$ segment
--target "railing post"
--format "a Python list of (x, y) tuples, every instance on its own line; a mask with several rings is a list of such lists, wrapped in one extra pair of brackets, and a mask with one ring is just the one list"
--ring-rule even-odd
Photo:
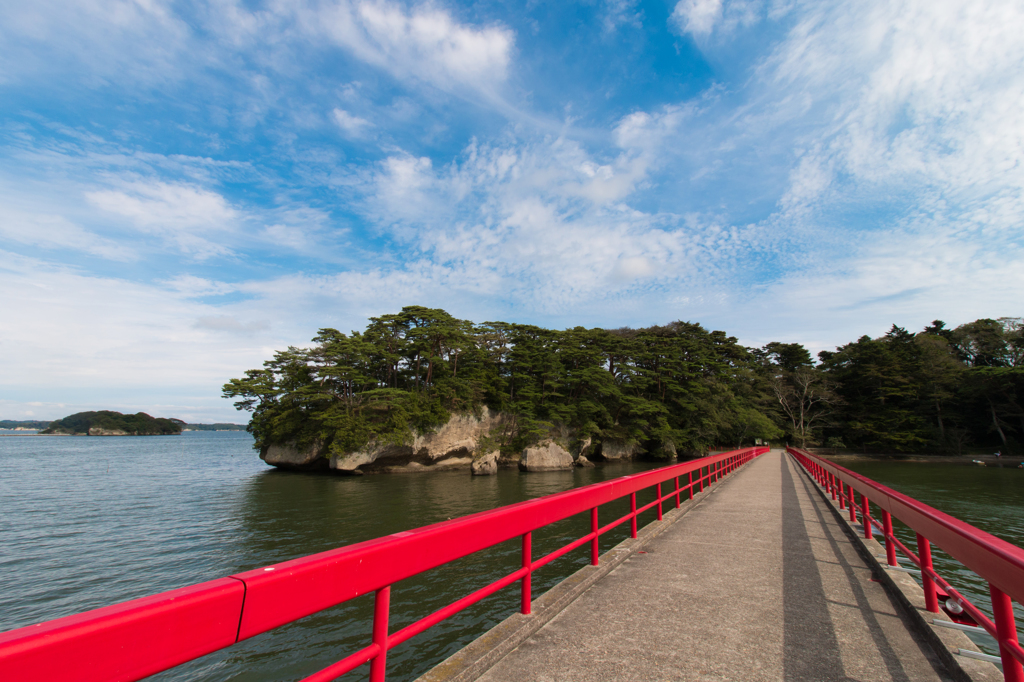
[(862, 509), (861, 509), (864, 538), (869, 540), (872, 539), (873, 533), (870, 514), (870, 503), (868, 498), (863, 492), (861, 497), (862, 505)]
[(847, 504), (849, 511), (850, 523), (856, 523), (856, 512), (855, 493), (853, 485), (847, 486), (848, 496)]
[(598, 519), (598, 509), (596, 506), (591, 509), (591, 532), (593, 533), (593, 537), (591, 541), (591, 565), (595, 566), (599, 565), (599, 541), (598, 532), (599, 528)]
[(521, 581), (521, 613), (528, 616), (531, 612), (531, 605), (532, 597), (531, 593), (532, 563), (532, 533), (528, 532), (522, 535), (522, 567), (528, 570)]
[(931, 612), (935, 613), (939, 612), (938, 602), (936, 588), (934, 581), (928, 572), (932, 569), (932, 559), (930, 545), (930, 541), (919, 533), (916, 535), (919, 558), (921, 563), (921, 567), (923, 590), (925, 595), (926, 609)]
[(674, 490), (675, 508), (678, 509), (680, 508), (680, 495), (679, 476), (674, 476)]
[(689, 485), (688, 483), (689, 499), (692, 501), (694, 497), (693, 484), (693, 472), (692, 470), (688, 473), (688, 477)]
[(374, 608), (374, 618), (372, 630), (372, 637), (373, 643), (378, 645), (379, 649), (377, 655), (371, 660), (370, 673), (370, 682), (384, 682), (386, 673), (386, 664), (388, 641), (390, 586), (376, 590)]
[(656, 492), (658, 500), (657, 509), (657, 520), (663, 520), (662, 493), (662, 487), (660, 481), (656, 486)]
[(829, 474), (830, 481), (829, 486), (832, 500), (835, 501), (837, 497), (836, 491), (835, 478), (834, 474)]
[(885, 537), (886, 549), (886, 554), (887, 564), (891, 566), (897, 566), (898, 564), (896, 557), (896, 548), (893, 539), (893, 530), (891, 514), (888, 511), (882, 510), (883, 528), (883, 532)]
[(636, 500), (636, 492), (631, 493), (630, 500), (631, 522), (631, 538), (637, 538), (637, 516), (636, 511), (637, 507)]
[(996, 627), (1004, 678), (1005, 682), (1024, 682), (1024, 669), (1019, 661), (1014, 658), (1009, 650), (1008, 645), (1012, 643), (1017, 643), (1017, 634), (1011, 598), (993, 585), (989, 583), (989, 587), (993, 608), (993, 617)]
[(845, 492), (844, 483), (840, 478), (838, 485), (839, 494), (838, 497), (840, 511), (845, 509)]

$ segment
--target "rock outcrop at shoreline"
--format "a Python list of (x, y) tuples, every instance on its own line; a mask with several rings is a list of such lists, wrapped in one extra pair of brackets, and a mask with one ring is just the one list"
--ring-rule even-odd
[(548, 441), (524, 449), (518, 464), (520, 470), (529, 472), (559, 470), (567, 470), (573, 468), (573, 458), (568, 451), (553, 441)]
[(644, 452), (640, 446), (626, 441), (610, 439), (596, 445), (588, 438), (576, 442), (569, 448), (550, 438), (512, 455), (502, 454), (494, 443), (494, 434), (502, 429), (509, 417), (484, 407), (478, 414), (466, 413), (453, 415), (449, 421), (435, 431), (423, 434), (415, 433), (410, 443), (400, 444), (372, 442), (353, 452), (331, 454), (325, 444), (318, 441), (302, 448), (295, 442), (263, 446), (259, 456), (268, 464), (285, 470), (304, 471), (332, 471), (340, 474), (359, 475), (366, 473), (399, 473), (469, 469), (473, 475), (495, 474), (499, 468), (517, 468), (530, 472), (561, 470), (594, 466), (588, 454), (599, 460), (622, 461), (632, 459)]

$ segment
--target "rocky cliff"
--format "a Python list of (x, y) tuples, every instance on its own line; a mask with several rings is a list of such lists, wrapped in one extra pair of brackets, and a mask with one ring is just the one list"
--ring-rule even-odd
[(558, 470), (592, 466), (591, 458), (601, 461), (619, 461), (633, 459), (646, 452), (641, 446), (630, 441), (610, 439), (595, 444), (588, 438), (567, 444), (567, 437), (557, 441), (548, 439), (514, 454), (503, 454), (496, 449), (492, 436), (502, 428), (508, 416), (483, 408), (479, 414), (456, 414), (443, 426), (432, 432), (422, 434), (414, 433), (410, 443), (398, 444), (371, 442), (357, 451), (331, 454), (325, 444), (317, 442), (307, 447), (300, 447), (294, 442), (263, 447), (259, 455), (267, 464), (284, 469), (305, 471), (330, 470), (343, 474), (358, 475), (365, 473), (391, 473), (470, 469), (474, 475), (495, 474), (499, 468), (517, 468), (530, 472)]

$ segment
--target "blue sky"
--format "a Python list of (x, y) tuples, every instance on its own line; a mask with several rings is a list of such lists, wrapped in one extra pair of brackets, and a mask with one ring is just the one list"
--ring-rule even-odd
[(139, 410), (196, 421), (245, 420), (218, 396), (220, 385), (289, 345), (304, 345), (322, 326), (361, 330), (367, 318), (414, 304), (441, 307), (464, 319), (529, 322), (553, 327), (646, 325), (684, 319), (727, 331), (749, 345), (795, 340), (816, 351), (884, 331), (894, 322), (916, 330), (938, 317), (953, 325), (980, 318), (1023, 314), (1024, 7), (1018, 1), (862, 0), (854, 3), (751, 0), (421, 3), (345, 0), (271, 2), (114, 0), (12, 2), (0, 1), (0, 368), (0, 418), (57, 418), (82, 409)]

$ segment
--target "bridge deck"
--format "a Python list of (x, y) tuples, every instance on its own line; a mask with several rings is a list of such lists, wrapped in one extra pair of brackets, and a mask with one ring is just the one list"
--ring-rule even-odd
[(483, 675), (486, 682), (649, 680), (806, 680), (911, 681), (952, 679), (929, 647), (914, 633), (830, 511), (792, 460), (774, 450), (729, 477), (692, 511), (586, 591), (568, 607)]

